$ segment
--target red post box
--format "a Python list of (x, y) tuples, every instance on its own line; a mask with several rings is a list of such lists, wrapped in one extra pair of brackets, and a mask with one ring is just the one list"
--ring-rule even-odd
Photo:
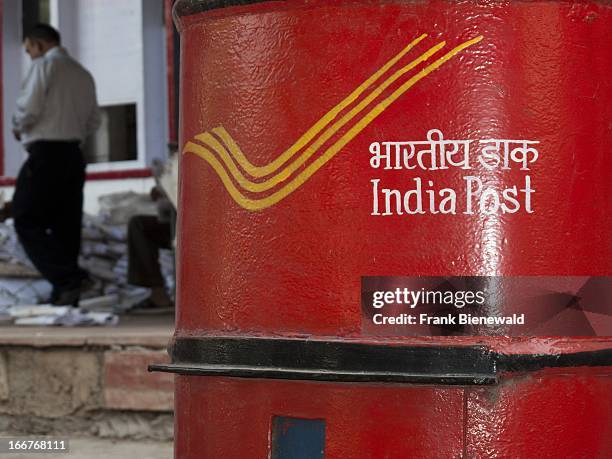
[[(177, 1), (174, 15), (181, 34), (181, 159), (177, 321), (171, 363), (154, 369), (176, 372), (176, 458), (183, 458), (515, 458), (612, 457), (612, 350), (609, 291), (610, 251), (610, 146), (612, 142), (612, 8), (607, 1), (476, 2), (379, 0)], [(512, 316), (516, 323), (489, 327), (466, 315), (467, 325), (445, 327), (428, 322), (412, 325), (427, 309), (401, 297), (410, 281), (425, 295), (442, 281), (483, 283), (497, 292), (494, 302), (480, 307), (478, 317)], [(372, 301), (380, 290), (382, 303), (399, 308), (391, 324)], [(531, 328), (518, 326), (524, 312)], [(460, 308), (455, 293), (449, 307)], [(529, 297), (536, 284), (541, 297)]]

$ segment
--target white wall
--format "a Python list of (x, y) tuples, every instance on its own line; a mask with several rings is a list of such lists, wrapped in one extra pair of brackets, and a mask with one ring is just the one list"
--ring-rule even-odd
[[(99, 102), (102, 105), (133, 103), (141, 102), (143, 81), (142, 55), (143, 51), (141, 11), (141, 0), (110, 0), (105, 1), (79, 0), (69, 0), (75, 5), (63, 14), (71, 15), (71, 35), (76, 38), (69, 51), (95, 76)], [(62, 4), (65, 0), (59, 0)]]
[(154, 178), (136, 178), (134, 179), (108, 180), (96, 180), (86, 182), (84, 193), (84, 211), (92, 215), (96, 215), (99, 210), (98, 198), (103, 195), (118, 192), (133, 191), (139, 193), (149, 194), (150, 190), (155, 184)]
[(108, 105), (136, 103), (138, 133), (137, 134), (138, 161), (90, 165), (89, 170), (114, 170), (148, 166), (154, 158), (166, 157), (167, 122), (165, 48), (165, 32), (163, 20), (163, 0), (52, 0), (53, 19), (62, 33), (66, 35), (65, 44), (69, 50), (95, 77), (100, 105)]
[(166, 159), (168, 155), (167, 143), (168, 139), (168, 121), (166, 47), (166, 34), (163, 11), (163, 0), (141, 0), (143, 5), (142, 10), (142, 40), (143, 46), (142, 63), (144, 75), (142, 90), (142, 98), (143, 102), (139, 107), (138, 116), (143, 120), (145, 127), (144, 133), (148, 165), (155, 158)]
[(22, 34), (21, 25), (21, 0), (3, 1), (2, 28), (3, 35), (2, 44), (2, 60), (3, 120), (4, 159), (4, 176), (15, 176), (25, 158), (25, 153), (20, 143), (14, 140), (12, 133), (11, 117), (14, 110), (21, 83), (23, 66), (25, 62), (21, 39)]

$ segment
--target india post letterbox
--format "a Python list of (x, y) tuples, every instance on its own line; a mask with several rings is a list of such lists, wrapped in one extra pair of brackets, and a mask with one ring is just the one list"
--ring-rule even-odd
[(177, 0), (173, 14), (181, 35), (181, 90), (178, 306), (171, 364), (153, 368), (176, 373), (176, 458), (193, 458), (601, 458), (612, 457), (612, 325), (610, 291), (610, 222), (612, 119), (612, 5), (606, 1), (289, 0), (285, 1)]

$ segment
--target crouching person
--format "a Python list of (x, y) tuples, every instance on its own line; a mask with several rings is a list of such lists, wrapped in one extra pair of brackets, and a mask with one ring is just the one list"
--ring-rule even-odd
[(151, 197), (156, 202), (158, 209), (158, 216), (146, 215), (136, 215), (129, 220), (128, 227), (128, 284), (151, 288), (151, 295), (134, 307), (134, 312), (165, 312), (174, 307), (173, 303), (167, 291), (159, 260), (159, 249), (173, 249), (172, 245), (176, 213), (172, 204), (158, 187), (151, 189)]

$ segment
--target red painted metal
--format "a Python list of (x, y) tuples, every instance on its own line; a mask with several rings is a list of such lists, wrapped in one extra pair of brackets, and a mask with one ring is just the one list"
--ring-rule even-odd
[(316, 419), (326, 418), (326, 458), (392, 458), (425, 457), (422, 453), (435, 444), (435, 457), (446, 458), (461, 457), (463, 441), (463, 389), (416, 387), (407, 390), (392, 386), (359, 386), (297, 382), (239, 380), (228, 378), (177, 377), (175, 390), (180, 398), (177, 406), (178, 436), (176, 443), (175, 457), (180, 458), (264, 458), (268, 457), (271, 414)]
[(178, 433), (175, 458), (203, 457), (268, 457), (270, 413), (315, 419), (325, 418), (328, 424), (326, 458), (398, 458), (416, 457), (439, 458), (531, 458), (535, 457), (604, 458), (612, 447), (612, 427), (610, 422), (612, 379), (609, 371), (583, 369), (577, 373), (549, 370), (510, 379), (507, 384), (479, 389), (413, 387), (401, 389), (397, 386), (329, 384), (296, 382), (239, 380), (228, 378), (178, 377), (176, 381)]
[[(222, 8), (181, 18), (181, 146), (222, 125), (251, 162), (260, 166), (274, 160), (335, 105), (421, 33), (430, 35), (414, 49), (413, 58), (445, 39), (449, 49), (480, 35), (484, 38), (422, 80), (391, 105), (306, 182), (275, 205), (252, 212), (234, 201), (212, 166), (194, 153), (183, 154), (181, 164), (177, 336), (216, 335), (310, 337), (426, 344), (484, 344), (501, 353), (558, 353), (610, 348), (610, 338), (543, 337), (539, 338), (381, 338), (361, 336), (360, 277), (366, 275), (605, 275), (610, 272), (610, 164), (606, 150), (612, 141), (611, 53), (612, 7), (606, 2), (495, 2), (305, 1), (298, 0)], [(610, 369), (599, 372), (577, 368), (508, 377), (501, 386), (490, 389), (419, 388), (399, 385), (374, 386), (255, 381), (177, 376), (177, 457), (265, 457), (271, 415), (328, 418), (327, 458), (366, 457), (610, 457)], [(534, 212), (505, 215), (435, 215), (372, 217), (370, 143), (385, 140), (421, 140), (434, 127), (451, 139), (531, 139), (539, 141), (540, 158), (530, 174), (535, 188)], [(483, 175), (496, 190), (519, 181), (520, 172), (500, 170)], [(462, 184), (461, 174), (420, 174), (448, 187)], [(389, 188), (405, 188), (411, 176), (404, 171), (384, 176)], [(544, 424), (552, 425), (550, 435), (542, 437)]]
[[(87, 173), (86, 178), (87, 181), (105, 180), (115, 180), (131, 178), (146, 178), (152, 176), (152, 171), (148, 168), (142, 168), (140, 169), (130, 169), (115, 171), (109, 171), (91, 172)], [(16, 181), (16, 177), (0, 177), (0, 186), (14, 186)]]
[(91, 172), (87, 173), (86, 179), (89, 181), (96, 180), (113, 180), (131, 178), (145, 178), (153, 176), (151, 169), (147, 168), (141, 168), (139, 169), (129, 169), (113, 171), (107, 171)]
[(467, 390), (466, 458), (551, 458), (555, 457), (574, 458), (607, 458), (612, 450), (612, 424), (611, 420), (612, 406), (612, 374), (610, 369), (598, 369), (581, 368), (568, 370), (551, 369), (532, 374), (510, 376), (506, 383), (496, 386)]

